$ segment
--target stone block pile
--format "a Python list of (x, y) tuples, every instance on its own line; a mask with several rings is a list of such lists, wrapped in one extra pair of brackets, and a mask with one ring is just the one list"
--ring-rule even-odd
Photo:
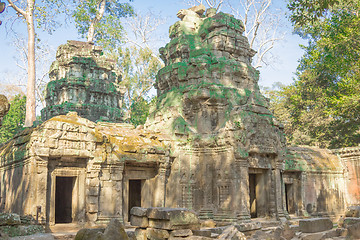
[(200, 229), (200, 222), (198, 216), (194, 211), (183, 208), (147, 208), (135, 207), (130, 210), (131, 217), (130, 221), (131, 225), (136, 226), (135, 233), (135, 240), (158, 240), (162, 239), (177, 240), (183, 240), (185, 239), (190, 240), (223, 239), (246, 240), (245, 234), (241, 233), (235, 226), (225, 227), (220, 233), (215, 233), (213, 229), (205, 228)]
[(41, 225), (36, 224), (34, 219), (30, 216), (21, 216), (17, 214), (13, 213), (0, 213), (0, 239), (9, 239), (9, 237), (23, 236), (35, 234), (44, 232), (44, 227)]

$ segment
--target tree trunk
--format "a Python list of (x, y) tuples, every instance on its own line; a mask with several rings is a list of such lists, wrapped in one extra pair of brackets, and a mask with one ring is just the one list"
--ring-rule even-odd
[(105, 11), (106, 1), (107, 0), (101, 0), (99, 3), (99, 5), (97, 13), (95, 17), (91, 22), (89, 28), (87, 38), (87, 42), (93, 42), (95, 34), (95, 25), (101, 20), (103, 16)]
[(31, 127), (36, 119), (35, 104), (35, 85), (36, 81), (35, 60), (35, 38), (34, 13), (34, 8), (35, 0), (28, 0), (26, 17), (28, 34), (28, 78), (27, 84), (26, 101), (26, 110), (25, 123), (25, 127)]

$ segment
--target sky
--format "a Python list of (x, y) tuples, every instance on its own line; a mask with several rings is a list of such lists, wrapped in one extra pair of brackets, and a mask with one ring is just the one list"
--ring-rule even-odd
[[(260, 68), (260, 76), (259, 85), (266, 87), (270, 87), (276, 82), (280, 82), (286, 85), (293, 83), (294, 73), (298, 65), (298, 61), (303, 54), (303, 50), (298, 46), (307, 42), (296, 35), (292, 34), (292, 27), (285, 16), (286, 6), (285, 0), (273, 0), (273, 9), (278, 8), (282, 8), (281, 25), (281, 31), (284, 35), (283, 39), (275, 45), (272, 53), (274, 61), (270, 61), (272, 65)], [(176, 13), (181, 9), (190, 7), (185, 4), (186, 0), (133, 0), (132, 4), (136, 11), (144, 13), (150, 11), (155, 14), (159, 15), (165, 19), (164, 24), (160, 26), (155, 34), (158, 41), (154, 42), (155, 48), (163, 46), (169, 41), (168, 36), (168, 30), (170, 26), (180, 19), (176, 18)], [(14, 36), (8, 29), (9, 25), (5, 23), (6, 17), (3, 12), (0, 17), (3, 23), (0, 27), (0, 44), (1, 48), (0, 59), (0, 83), (10, 83), (20, 77), (21, 70), (16, 64), (16, 60), (20, 55), (14, 45)], [(67, 26), (63, 26), (57, 29), (52, 35), (42, 32), (38, 32), (42, 42), (48, 45), (51, 53), (48, 57), (47, 63), (37, 67), (48, 67), (55, 58), (56, 48), (60, 45), (66, 43), (67, 40), (85, 40), (78, 36), (77, 32), (73, 24), (67, 24)], [(13, 29), (24, 36), (26, 36), (26, 30), (25, 25), (22, 21), (18, 21), (13, 24)], [(221, 10), (225, 12), (230, 11), (225, 5)], [(240, 5), (233, 0), (234, 7)], [(6, 14), (11, 14), (11, 11)]]

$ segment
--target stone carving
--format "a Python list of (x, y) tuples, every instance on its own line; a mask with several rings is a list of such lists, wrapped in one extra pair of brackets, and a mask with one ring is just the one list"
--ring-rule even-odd
[(42, 111), (42, 120), (46, 120), (58, 115), (65, 114), (70, 111), (76, 111), (79, 115), (92, 121), (96, 121), (100, 119), (115, 122), (120, 122), (123, 114), (121, 108), (124, 91), (120, 84), (121, 78), (120, 72), (116, 69), (116, 65), (115, 61), (104, 57), (101, 48), (90, 43), (75, 41), (68, 41), (68, 43), (60, 46), (57, 51), (56, 60), (51, 66), (49, 73), (50, 81), (47, 86), (46, 91), (46, 106)]

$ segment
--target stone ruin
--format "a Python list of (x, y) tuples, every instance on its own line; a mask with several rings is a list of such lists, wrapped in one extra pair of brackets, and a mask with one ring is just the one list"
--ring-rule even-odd
[[(82, 225), (99, 226), (117, 218), (122, 224), (130, 224), (132, 207), (184, 208), (194, 210), (202, 222), (211, 221), (219, 225), (233, 224), (242, 232), (252, 232), (260, 228), (264, 219), (277, 224), (291, 217), (315, 217), (338, 216), (344, 212), (347, 205), (360, 205), (358, 182), (360, 153), (359, 148), (338, 149), (333, 151), (307, 147), (287, 147), (282, 125), (278, 123), (268, 108), (268, 101), (260, 92), (258, 84), (259, 72), (251, 66), (251, 59), (255, 53), (249, 46), (248, 40), (243, 35), (244, 27), (242, 22), (230, 15), (200, 6), (178, 12), (180, 20), (170, 27), (170, 42), (159, 51), (166, 65), (158, 72), (156, 84), (158, 98), (144, 126), (137, 128), (122, 122), (121, 102), (123, 97), (120, 74), (115, 67), (115, 62), (104, 58), (101, 48), (88, 43), (73, 41), (59, 47), (56, 61), (52, 64), (50, 72), (51, 80), (47, 87), (47, 107), (42, 110), (43, 123), (33, 128), (28, 128), (0, 147), (0, 209), (4, 212), (13, 212), (23, 215), (30, 215), (49, 226), (61, 223), (76, 223)], [(237, 231), (229, 230), (233, 234), (238, 235)]]
[(124, 91), (124, 87), (120, 86), (121, 76), (116, 67), (116, 61), (104, 57), (101, 47), (95, 46), (91, 43), (86, 43), (75, 41), (68, 41), (68, 44), (62, 45), (58, 48), (56, 55), (56, 61), (52, 63), (49, 73), (50, 82), (46, 86), (46, 106), (41, 112), (43, 122), (57, 115), (63, 115), (70, 111), (78, 112), (79, 115), (92, 121), (103, 120), (107, 121), (118, 122), (122, 121), (123, 112), (121, 108)]
[(156, 85), (158, 92), (158, 100), (145, 125), (146, 129), (167, 133), (172, 138), (171, 142), (174, 159), (167, 183), (167, 206), (172, 207), (180, 206), (196, 210), (202, 219), (213, 218), (218, 221), (233, 222), (248, 220), (252, 217), (263, 217), (286, 218), (283, 206), (281, 173), (284, 169), (285, 139), (282, 127), (274, 118), (268, 107), (268, 102), (260, 92), (258, 84), (259, 72), (251, 66), (251, 59), (255, 53), (249, 46), (247, 38), (243, 36), (244, 28), (243, 23), (229, 14), (221, 13), (214, 14), (213, 9), (197, 8), (199, 9), (181, 10), (178, 14), (181, 20), (170, 27), (170, 42), (159, 50), (166, 66), (158, 72)]

